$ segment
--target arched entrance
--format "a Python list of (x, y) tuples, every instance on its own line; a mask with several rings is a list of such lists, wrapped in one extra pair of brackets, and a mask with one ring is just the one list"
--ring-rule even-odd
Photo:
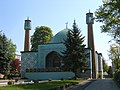
[(62, 56), (58, 53), (54, 51), (50, 52), (46, 57), (46, 68), (51, 67), (60, 67), (61, 66)]

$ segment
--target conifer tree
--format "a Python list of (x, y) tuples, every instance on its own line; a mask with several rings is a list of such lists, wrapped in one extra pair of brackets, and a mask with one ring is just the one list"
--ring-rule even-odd
[(6, 75), (9, 74), (10, 66), (9, 68), (10, 61), (15, 59), (16, 46), (15, 43), (14, 45), (12, 41), (7, 38), (3, 33), (2, 35), (0, 31), (0, 73), (2, 73)]
[(83, 70), (85, 69), (86, 65), (86, 58), (85, 49), (85, 45), (83, 44), (85, 36), (84, 38), (81, 33), (81, 32), (78, 28), (74, 19), (73, 28), (73, 29), (68, 31), (67, 38), (65, 41), (65, 43), (64, 43), (66, 47), (66, 49), (63, 53), (63, 59), (64, 67), (67, 67), (71, 69), (75, 74), (75, 80), (77, 76), (77, 71), (78, 69), (82, 71)]

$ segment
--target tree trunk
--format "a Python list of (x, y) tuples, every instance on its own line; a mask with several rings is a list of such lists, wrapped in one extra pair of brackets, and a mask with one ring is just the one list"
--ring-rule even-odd
[(75, 80), (77, 80), (77, 71), (75, 71)]

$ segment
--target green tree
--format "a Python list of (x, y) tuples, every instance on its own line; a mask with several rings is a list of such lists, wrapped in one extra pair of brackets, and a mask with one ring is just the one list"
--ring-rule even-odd
[(112, 70), (112, 66), (109, 66), (108, 69), (107, 74), (108, 72), (109, 77), (112, 78), (112, 73), (113, 75)]
[(120, 43), (120, 0), (104, 0), (103, 3), (104, 4), (100, 6), (99, 9), (96, 10), (95, 14), (96, 18), (95, 16), (97, 22), (102, 22), (103, 25), (101, 27), (102, 32), (108, 33), (108, 34), (114, 38), (112, 39), (118, 42), (116, 43)]
[(110, 46), (109, 55), (109, 57), (112, 61), (113, 67), (114, 65), (114, 71), (116, 69), (120, 69), (120, 53), (119, 49), (120, 51), (120, 46), (115, 44), (114, 44)]
[(40, 26), (39, 28), (39, 26), (35, 28), (35, 32), (34, 33), (31, 37), (31, 43), (32, 45), (31, 50), (33, 51), (37, 51), (38, 47), (38, 45), (43, 44), (45, 44), (49, 42), (53, 36), (51, 28), (50, 28), (46, 26)]
[(16, 46), (15, 43), (14, 45), (12, 41), (7, 38), (4, 34), (0, 33), (0, 73), (7, 74), (8, 74), (8, 73), (10, 70), (10, 61), (15, 59)]
[(83, 44), (84, 40), (84, 38), (81, 33), (81, 32), (76, 25), (75, 21), (74, 19), (73, 28), (73, 29), (68, 31), (67, 38), (65, 41), (65, 43), (64, 43), (66, 47), (66, 49), (63, 53), (63, 59), (64, 67), (70, 68), (75, 74), (75, 80), (77, 77), (77, 72), (78, 68), (80, 70), (84, 70), (86, 66), (86, 58), (85, 49), (85, 45)]
[(107, 72), (108, 70), (108, 65), (106, 63), (104, 58), (102, 59), (103, 63), (103, 72)]

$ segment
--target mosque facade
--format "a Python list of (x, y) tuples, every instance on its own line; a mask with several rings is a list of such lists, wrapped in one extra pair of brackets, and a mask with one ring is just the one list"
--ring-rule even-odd
[[(38, 45), (38, 51), (30, 51), (29, 48), (30, 45), (23, 45), (26, 47), (21, 53), (21, 75), (22, 77), (26, 77), (33, 80), (40, 80), (57, 79), (69, 79), (74, 77), (76, 75), (68, 69), (62, 70), (58, 67), (61, 67), (63, 65), (62, 58), (63, 54), (62, 53), (66, 48), (64, 44), (63, 44), (67, 37), (67, 34), (70, 29), (66, 28), (62, 30), (55, 35), (48, 44)], [(85, 53), (88, 54), (88, 57), (86, 58), (87, 62), (87, 70), (82, 72), (78, 71), (78, 76), (83, 78), (92, 78), (93, 71), (93, 67), (92, 62), (93, 62), (92, 58), (92, 49), (90, 48), (86, 48)], [(94, 63), (97, 68), (95, 68), (95, 70), (97, 77), (101, 74), (103, 73), (102, 62), (102, 54), (96, 53), (95, 57), (96, 62)], [(27, 33), (29, 33), (30, 29), (30, 22), (32, 22), (28, 19), (29, 20), (25, 20), (25, 25), (24, 30), (25, 28), (25, 33), (27, 29)], [(29, 38), (30, 37), (25, 36), (25, 39), (28, 43), (25, 42), (25, 44), (30, 44), (29, 43)], [(24, 34), (26, 35), (30, 35), (29, 34)], [(25, 49), (27, 48), (28, 48), (29, 49)], [(27, 37), (27, 40), (26, 38)]]

